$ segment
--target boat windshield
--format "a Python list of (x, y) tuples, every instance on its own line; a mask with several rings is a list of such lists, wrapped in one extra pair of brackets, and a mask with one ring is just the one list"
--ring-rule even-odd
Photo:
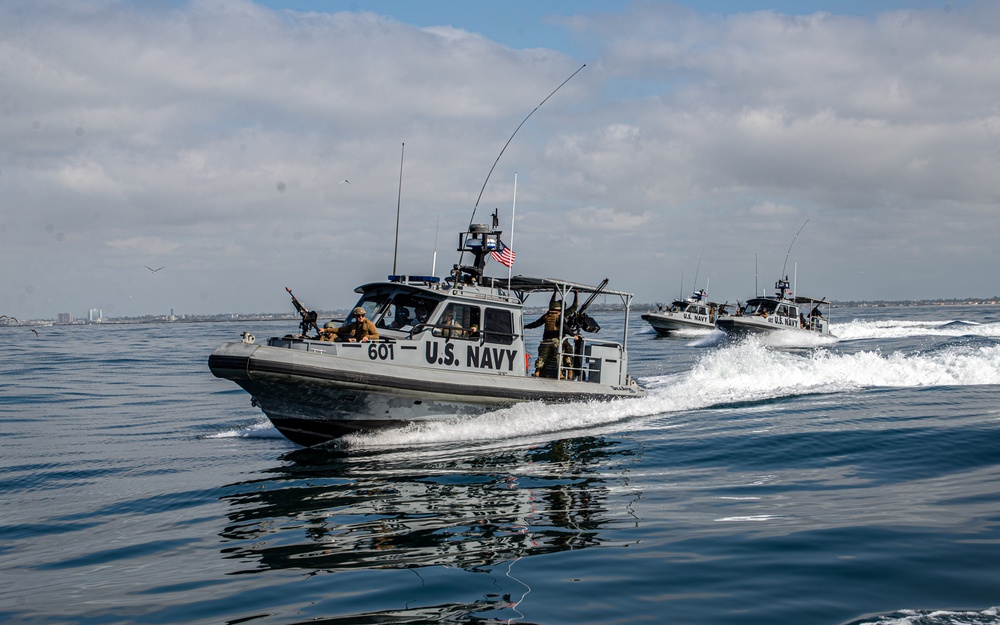
[[(410, 292), (391, 292), (379, 291), (365, 293), (355, 306), (364, 308), (368, 316), (378, 327), (408, 331), (418, 324), (427, 322), (440, 300)], [(353, 322), (353, 312), (344, 322)]]
[(384, 327), (408, 331), (418, 324), (427, 322), (437, 305), (438, 300), (410, 293), (397, 293), (388, 304), (383, 319)]
[(772, 314), (775, 310), (777, 304), (775, 301), (767, 300), (750, 300), (747, 304), (743, 312), (744, 315)]

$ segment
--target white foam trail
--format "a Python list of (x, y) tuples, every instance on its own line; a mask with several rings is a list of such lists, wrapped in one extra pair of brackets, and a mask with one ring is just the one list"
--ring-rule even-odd
[(474, 417), (459, 418), (413, 424), (405, 428), (381, 431), (345, 437), (345, 442), (351, 446), (388, 446), (470, 441), (477, 442), (504, 441), (508, 444), (516, 439), (529, 439), (536, 442), (550, 438), (561, 438), (564, 432), (576, 430), (590, 430), (636, 415), (649, 415), (651, 411), (632, 400), (611, 403), (593, 402), (554, 405), (537, 402), (522, 403)]
[(1000, 323), (981, 323), (965, 320), (927, 321), (895, 320), (856, 320), (845, 323), (835, 323), (831, 325), (831, 331), (843, 340), (853, 340), (887, 338), (904, 338), (922, 336), (960, 337), (973, 335), (991, 338), (1000, 338)]
[(649, 380), (646, 387), (653, 391), (663, 388), (683, 388), (710, 397), (731, 398), (732, 402), (793, 394), (848, 391), (859, 388), (1000, 384), (1000, 345), (971, 347), (958, 346), (930, 353), (918, 354), (895, 353), (887, 355), (872, 351), (844, 354), (823, 350), (803, 354), (770, 350), (755, 342), (751, 341), (708, 353), (689, 372), (675, 376), (665, 376)]
[[(805, 353), (774, 351), (754, 339), (705, 353), (690, 371), (641, 380), (650, 394), (645, 398), (604, 403), (600, 402), (553, 405), (526, 403), (474, 417), (421, 424), (402, 429), (349, 437), (344, 441), (350, 446), (383, 446), (465, 442), (487, 443), (560, 438), (567, 432), (579, 430), (593, 434), (605, 429), (620, 431), (622, 421), (739, 403), (749, 403), (807, 394), (849, 392), (865, 388), (982, 385), (1000, 385), (1000, 346), (954, 347), (926, 354), (882, 353), (869, 351), (847, 354), (818, 350)], [(637, 423), (630, 423), (629, 427), (642, 427)], [(664, 428), (661, 420), (656, 427)]]
[(858, 621), (858, 623), (870, 623), (874, 625), (925, 625), (929, 623), (944, 625), (984, 625), (998, 622), (1000, 615), (1000, 608), (992, 607), (982, 611), (917, 610), (904, 609), (889, 615), (881, 615), (870, 621)]
[(262, 421), (249, 425), (217, 432), (206, 437), (208, 438), (280, 438), (284, 437), (278, 431), (266, 418), (262, 418)]
[(837, 335), (821, 335), (817, 333), (796, 331), (779, 331), (758, 335), (756, 338), (764, 345), (777, 348), (812, 348), (832, 346), (840, 340)]
[(720, 330), (712, 330), (703, 336), (689, 342), (687, 346), (694, 347), (713, 347), (730, 341), (729, 336)]

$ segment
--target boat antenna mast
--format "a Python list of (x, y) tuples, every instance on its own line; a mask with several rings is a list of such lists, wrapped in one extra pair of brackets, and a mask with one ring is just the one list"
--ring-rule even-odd
[(397, 261), (398, 251), (399, 229), (400, 216), (401, 194), (403, 167), (403, 159), (405, 148), (405, 141), (401, 148), (401, 159), (399, 180), (397, 204), (396, 226), (395, 233), (395, 243), (392, 276), (397, 275)]
[(787, 262), (792, 248), (797, 238), (809, 221), (808, 217), (794, 237), (787, 251), (781, 274), (775, 288), (779, 290), (779, 296), (783, 298), (785, 295), (785, 291), (788, 289), (789, 285), (786, 272)]
[(474, 221), (475, 214), (485, 189), (492, 174), (502, 155), (516, 134), (527, 120), (549, 99), (587, 65), (584, 64), (566, 79), (531, 111), (518, 126), (502, 148), (488, 174), (479, 194), (470, 219), (470, 227)]
[[(520, 129), (535, 112), (549, 99), (587, 65), (583, 64), (557, 87), (532, 110), (516, 128), (499, 153), (485, 180), (473, 209), (469, 224), (469, 231), (472, 233), (475, 219), (475, 215), (486, 187), (491, 176), (502, 155)], [(465, 246), (460, 247), (461, 254), (459, 260), (459, 266), (462, 263), (466, 249)]]
[(784, 276), (787, 265), (787, 261), (789, 257), (791, 251), (796, 239), (809, 221), (808, 217), (796, 234), (791, 243), (786, 254), (785, 262), (784, 262), (782, 270), (781, 275)]
[[(516, 210), (517, 175), (515, 171), (514, 179), (511, 222), (510, 239), (510, 246), (513, 250), (514, 240), (514, 225)], [(509, 292), (512, 278), (512, 269), (513, 261), (508, 266), (508, 290)]]
[(697, 292), (697, 281), (700, 270), (700, 265), (702, 261), (704, 252), (704, 247), (701, 253), (699, 259), (696, 269), (696, 273), (694, 279), (693, 288), (692, 286), (694, 292)]
[(433, 253), (432, 257), (432, 261), (431, 276), (436, 276), (436, 266), (437, 248), (439, 229), (440, 218), (440, 214), (438, 214), (436, 224), (435, 236)]

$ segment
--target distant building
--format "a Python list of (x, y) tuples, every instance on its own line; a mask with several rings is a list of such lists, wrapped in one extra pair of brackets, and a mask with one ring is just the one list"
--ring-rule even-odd
[(72, 314), (68, 313), (59, 313), (57, 316), (57, 322), (62, 324), (66, 324), (73, 323), (75, 320)]
[(90, 309), (88, 312), (88, 321), (97, 323), (103, 321), (103, 315), (101, 309)]

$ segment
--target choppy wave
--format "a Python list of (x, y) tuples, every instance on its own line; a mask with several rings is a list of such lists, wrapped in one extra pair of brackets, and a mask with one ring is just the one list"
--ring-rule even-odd
[[(646, 398), (608, 403), (552, 405), (524, 404), (473, 418), (351, 439), (342, 450), (302, 450), (276, 432), (238, 387), (209, 375), (204, 360), (217, 343), (236, 334), (230, 324), (168, 324), (127, 327), (63, 326), (36, 338), (13, 328), (0, 332), (8, 346), (0, 366), (0, 404), (5, 412), (0, 484), (4, 496), (2, 612), (6, 622), (239, 622), (539, 622), (556, 613), (566, 622), (597, 623), (619, 614), (637, 620), (696, 623), (850, 623), (854, 625), (1000, 625), (995, 584), (1000, 535), (996, 522), (1000, 463), (995, 443), (1000, 432), (1000, 339), (977, 311), (933, 309), (930, 321), (949, 315), (985, 322), (871, 323), (871, 338), (805, 350), (769, 348), (759, 341), (692, 347), (690, 338), (669, 342), (642, 335), (632, 345), (631, 369), (650, 392)], [(910, 311), (890, 309), (877, 316), (907, 315)], [(262, 324), (248, 327), (261, 337), (269, 332)]]

